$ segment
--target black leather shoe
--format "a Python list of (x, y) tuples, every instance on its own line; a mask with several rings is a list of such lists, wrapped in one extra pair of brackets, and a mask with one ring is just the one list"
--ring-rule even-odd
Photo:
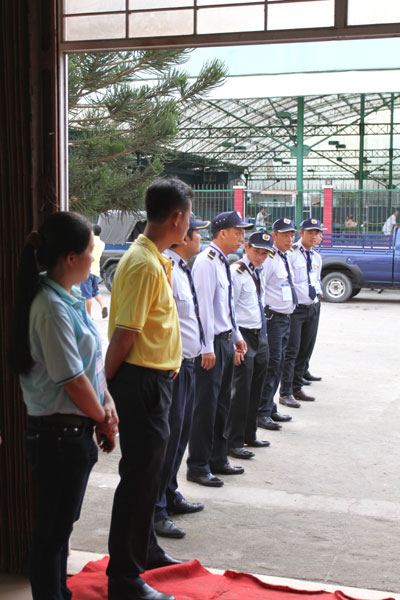
[(291, 395), (280, 396), (279, 401), (279, 403), (288, 407), (295, 408), (300, 408), (301, 406), (300, 401), (299, 403), (292, 393)]
[(312, 382), (313, 381), (321, 381), (322, 379), (322, 377), (314, 376), (308, 371), (307, 370), (303, 377), (308, 381)]
[(196, 476), (191, 474), (187, 473), (187, 480), (193, 482), (197, 483), (204, 486), (215, 487), (220, 487), (224, 484), (223, 480), (215, 476), (211, 473)]
[(227, 463), (221, 467), (213, 469), (215, 473), (219, 474), (228, 475), (233, 475), (240, 474), (244, 473), (244, 468), (240, 466), (232, 466), (228, 461)]
[(144, 580), (139, 577), (130, 578), (124, 578), (120, 581), (109, 577), (108, 584), (108, 600), (175, 600), (175, 597), (156, 590), (147, 584)]
[(250, 459), (254, 457), (255, 455), (253, 452), (249, 451), (242, 447), (236, 447), (234, 448), (229, 448), (228, 453), (228, 455), (234, 457), (234, 458), (245, 459)]
[(201, 503), (193, 503), (189, 502), (183, 498), (179, 503), (171, 507), (172, 508), (167, 507), (167, 511), (169, 515), (180, 514), (186, 514), (198, 512), (202, 511), (204, 509), (204, 505)]
[(307, 379), (302, 378), (302, 385), (306, 386), (310, 386), (312, 384), (311, 381), (305, 380)]
[(270, 446), (270, 442), (266, 440), (262, 440), (256, 439), (250, 442), (245, 442), (247, 446), (257, 448), (266, 447)]
[(287, 422), (292, 420), (292, 416), (288, 415), (284, 415), (280, 413), (278, 411), (276, 412), (271, 414), (271, 419), (275, 422)]
[(166, 518), (158, 521), (154, 523), (154, 529), (157, 535), (158, 536), (172, 538), (183, 538), (185, 535), (185, 531), (177, 526), (172, 520)]
[(150, 556), (147, 561), (147, 570), (149, 570), (180, 564), (187, 562), (183, 560), (177, 559), (170, 556), (166, 553), (159, 556), (153, 556), (155, 557)]
[(310, 396), (306, 394), (301, 389), (296, 391), (295, 392), (294, 390), (293, 395), (296, 400), (307, 401), (315, 401), (315, 397)]
[(258, 427), (269, 430), (279, 430), (283, 427), (278, 423), (274, 422), (271, 417), (259, 417), (257, 423)]

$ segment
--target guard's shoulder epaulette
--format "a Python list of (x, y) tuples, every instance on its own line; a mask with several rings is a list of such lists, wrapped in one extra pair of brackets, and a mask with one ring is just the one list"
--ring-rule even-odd
[(292, 252), (293, 251), (299, 248), (300, 247), (296, 244), (294, 244), (291, 248)]
[(292, 246), (289, 250), (291, 252), (293, 252), (297, 247), (296, 245), (296, 247)]
[(237, 271), (239, 274), (243, 274), (244, 273), (246, 269), (244, 265), (240, 265), (237, 269)]
[(216, 251), (212, 249), (210, 249), (207, 255), (211, 260), (215, 259), (216, 255)]
[(272, 258), (274, 258), (276, 254), (276, 251), (273, 249), (268, 249), (268, 255)]
[(313, 252), (314, 252), (320, 255), (320, 251), (315, 248), (313, 248)]

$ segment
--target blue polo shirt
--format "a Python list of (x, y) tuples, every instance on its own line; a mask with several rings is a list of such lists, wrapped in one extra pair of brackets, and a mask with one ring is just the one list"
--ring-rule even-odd
[(80, 295), (78, 288), (73, 287), (70, 293), (52, 280), (41, 274), (41, 283), (39, 291), (32, 302), (29, 319), (29, 337), (31, 354), (35, 364), (28, 374), (20, 375), (20, 382), (28, 414), (32, 416), (40, 416), (58, 413), (85, 415), (73, 402), (66, 391), (64, 384), (85, 373), (91, 382), (102, 405), (103, 404), (105, 383), (101, 351), (101, 338), (95, 325), (85, 309), (85, 301)]

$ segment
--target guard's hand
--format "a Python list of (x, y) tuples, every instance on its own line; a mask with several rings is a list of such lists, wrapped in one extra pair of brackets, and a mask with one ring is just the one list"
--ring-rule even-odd
[(235, 366), (240, 366), (244, 359), (244, 355), (243, 353), (238, 351), (239, 350), (235, 350), (234, 361)]
[(98, 424), (95, 429), (97, 443), (99, 447), (103, 452), (108, 453), (112, 452), (114, 450), (115, 446), (116, 433), (111, 433), (105, 430), (105, 424)]
[(245, 341), (244, 340), (237, 342), (235, 345), (236, 350), (244, 355), (246, 354), (247, 350), (247, 345)]
[(211, 370), (215, 365), (216, 358), (214, 353), (205, 353), (207, 354), (202, 354), (201, 366), (206, 370)]

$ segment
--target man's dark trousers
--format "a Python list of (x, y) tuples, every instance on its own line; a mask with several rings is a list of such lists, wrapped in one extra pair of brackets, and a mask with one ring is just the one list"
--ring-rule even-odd
[(169, 417), (170, 435), (167, 448), (161, 480), (160, 493), (155, 512), (155, 522), (168, 517), (168, 509), (172, 509), (182, 501), (183, 497), (178, 490), (177, 476), (189, 438), (192, 422), (195, 392), (195, 366), (193, 361), (183, 359), (179, 373), (173, 383), (172, 403), (170, 408)]
[(261, 398), (258, 414), (259, 417), (270, 417), (273, 412), (276, 412), (277, 408), (273, 400), (280, 381), (284, 362), (286, 348), (288, 343), (290, 331), (290, 323), (291, 315), (276, 313), (271, 313), (267, 320), (267, 325), (269, 349), (269, 359), (266, 377)]
[(247, 346), (247, 352), (241, 365), (234, 367), (232, 387), (231, 404), (226, 431), (226, 436), (228, 440), (228, 448), (241, 448), (245, 442), (253, 442), (256, 438), (258, 408), (267, 372), (269, 354), (267, 338), (260, 333), (256, 333), (252, 330), (239, 327)]
[(148, 558), (156, 559), (164, 554), (163, 550), (158, 546), (153, 526), (155, 505), (158, 497), (161, 475), (169, 434), (168, 416), (172, 395), (172, 379), (168, 377), (168, 373), (125, 363), (122, 363), (109, 387), (115, 402), (119, 418), (119, 424), (121, 455), (119, 466), (120, 481), (115, 493), (112, 512), (109, 545), (110, 559), (106, 574), (113, 580), (113, 589), (122, 599), (129, 593), (129, 579), (137, 576), (146, 570)]
[(313, 353), (314, 348), (317, 336), (319, 323), (320, 316), (321, 302), (319, 302), (315, 304), (317, 315), (315, 327), (315, 330), (314, 339), (311, 346), (310, 350), (309, 355), (306, 360), (304, 368), (303, 375), (309, 370), (309, 365), (312, 353)]
[(319, 302), (307, 306), (301, 305), (297, 307), (291, 317), (291, 325), (290, 334), (285, 356), (285, 360), (282, 372), (280, 391), (280, 396), (288, 396), (300, 390), (303, 385), (303, 377), (308, 359), (312, 351), (315, 342), (319, 318)]
[(229, 410), (234, 361), (234, 347), (231, 339), (224, 339), (216, 336), (214, 340), (214, 351), (216, 358), (215, 366), (208, 371), (201, 367), (201, 355), (195, 360), (196, 376), (196, 392), (192, 428), (189, 443), (189, 456), (187, 461), (188, 473), (194, 476), (204, 475), (211, 472), (215, 468), (221, 467), (226, 463), (227, 451), (226, 439), (224, 434)]

